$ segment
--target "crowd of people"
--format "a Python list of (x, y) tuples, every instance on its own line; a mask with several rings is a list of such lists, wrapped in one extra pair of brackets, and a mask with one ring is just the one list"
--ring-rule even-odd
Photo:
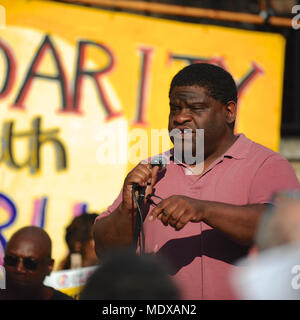
[[(289, 162), (279, 154), (249, 139), (244, 134), (235, 134), (234, 129), (237, 112), (238, 94), (235, 82), (228, 72), (217, 66), (205, 63), (195, 63), (184, 68), (175, 75), (171, 83), (169, 93), (170, 102), (169, 131), (176, 130), (177, 134), (170, 137), (175, 147), (162, 155), (166, 162), (164, 166), (151, 163), (151, 158), (139, 164), (126, 175), (120, 195), (108, 209), (98, 215), (83, 215), (75, 219), (67, 229), (66, 236), (69, 254), (60, 265), (62, 269), (77, 266), (100, 265), (88, 281), (82, 293), (82, 299), (181, 299), (185, 300), (220, 299), (296, 299), (300, 297), (298, 293), (297, 266), (300, 238), (300, 184)], [(15, 233), (7, 244), (4, 261), (7, 278), (7, 290), (0, 290), (0, 298), (15, 299), (66, 299), (70, 298), (44, 285), (42, 280), (53, 270), (53, 260), (51, 256), (51, 241), (46, 232), (36, 227), (25, 227)], [(196, 155), (199, 147), (197, 129), (204, 129), (204, 139), (203, 154), (191, 163), (189, 154)], [(270, 287), (273, 277), (284, 279), (285, 290), (281, 285)], [(275, 270), (273, 258), (286, 263)], [(270, 278), (264, 276), (269, 272)]]

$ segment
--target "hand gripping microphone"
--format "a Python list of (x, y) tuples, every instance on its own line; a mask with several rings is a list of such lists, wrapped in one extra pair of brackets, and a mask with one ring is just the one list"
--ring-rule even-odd
[[(152, 158), (151, 159), (150, 163), (153, 169), (155, 166), (159, 166), (159, 171), (160, 171), (165, 168), (167, 164), (167, 160), (165, 157), (161, 156), (156, 156)], [(137, 183), (134, 183), (133, 186), (133, 192), (138, 192), (138, 202), (141, 207), (145, 197), (145, 193), (146, 187), (139, 186)]]
[[(142, 230), (142, 242), (140, 246), (141, 248), (141, 253), (145, 252), (144, 251), (145, 243), (143, 228), (143, 218), (141, 210), (145, 197), (145, 193), (146, 187), (139, 186), (136, 182), (135, 184), (134, 182), (132, 190), (133, 196), (136, 201), (138, 212), (136, 219), (133, 241), (134, 246), (136, 246), (139, 238), (140, 230)], [(165, 168), (167, 164), (167, 159), (161, 156), (158, 156), (151, 158), (150, 165), (151, 163), (152, 167), (159, 166), (159, 170), (161, 170)], [(136, 200), (135, 194), (136, 190), (138, 193), (138, 197)]]

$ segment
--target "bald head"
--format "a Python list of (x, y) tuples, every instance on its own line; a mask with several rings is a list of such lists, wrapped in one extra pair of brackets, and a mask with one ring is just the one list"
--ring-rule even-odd
[(12, 235), (6, 247), (4, 260), (4, 264), (6, 271), (7, 294), (12, 298), (17, 299), (22, 299), (39, 298), (44, 299), (46, 287), (43, 284), (45, 277), (51, 273), (53, 269), (54, 260), (51, 257), (51, 240), (47, 233), (41, 228), (33, 226), (29, 226), (20, 229)]
[(31, 247), (34, 251), (39, 252), (39, 255), (51, 257), (51, 253), (52, 247), (51, 240), (49, 236), (42, 228), (34, 226), (28, 226), (20, 229), (14, 233), (8, 242), (6, 249), (7, 250), (13, 247), (23, 246), (24, 243), (27, 243), (27, 246)]
[(275, 209), (266, 213), (263, 218), (258, 229), (256, 240), (257, 246), (261, 250), (273, 247), (280, 245), (289, 244), (300, 244), (300, 199), (291, 199), (289, 200), (281, 201)]

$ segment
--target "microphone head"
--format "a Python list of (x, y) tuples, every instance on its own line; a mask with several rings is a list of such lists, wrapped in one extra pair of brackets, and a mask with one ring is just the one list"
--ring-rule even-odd
[(159, 166), (160, 170), (166, 168), (168, 161), (169, 160), (165, 157), (161, 155), (156, 156), (152, 157), (150, 162), (152, 166), (152, 167), (157, 166)]

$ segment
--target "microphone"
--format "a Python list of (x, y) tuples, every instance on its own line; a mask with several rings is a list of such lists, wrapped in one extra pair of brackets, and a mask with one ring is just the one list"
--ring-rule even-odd
[[(150, 163), (153, 169), (155, 166), (159, 166), (159, 171), (161, 171), (166, 168), (167, 162), (167, 158), (160, 155), (158, 156), (153, 156), (155, 157), (151, 158)], [(138, 192), (138, 201), (140, 205), (143, 203), (145, 197), (145, 193), (146, 187), (139, 186), (137, 183), (133, 183), (133, 192)]]
[[(137, 246), (138, 241), (140, 233), (141, 231), (141, 253), (144, 253), (145, 241), (143, 226), (143, 220), (141, 208), (145, 198), (145, 193), (146, 187), (139, 186), (137, 183), (133, 183), (132, 190), (134, 198), (136, 190), (138, 193), (138, 199), (136, 199), (138, 211), (134, 230), (133, 241), (134, 246)], [(166, 158), (160, 155), (152, 158), (151, 157), (150, 163), (152, 167), (159, 166), (159, 171), (164, 170), (168, 162)]]
[(152, 158), (151, 158), (150, 162), (152, 166), (152, 167), (157, 166), (159, 166), (159, 171), (161, 171), (161, 170), (166, 168), (168, 161), (169, 160), (165, 157), (161, 155), (157, 156), (156, 156)]

